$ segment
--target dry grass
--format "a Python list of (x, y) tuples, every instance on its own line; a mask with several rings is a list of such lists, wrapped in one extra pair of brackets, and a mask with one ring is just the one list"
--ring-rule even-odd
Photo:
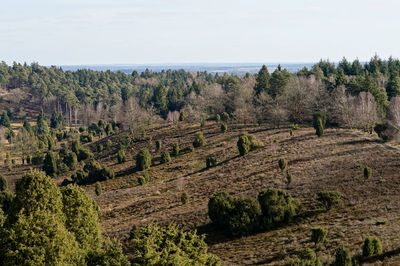
[[(163, 125), (148, 131), (147, 135), (152, 137), (152, 145), (147, 141), (136, 141), (127, 151), (127, 163), (117, 164), (116, 148), (95, 155), (102, 164), (112, 167), (116, 173), (117, 179), (102, 182), (102, 195), (97, 197), (94, 193), (94, 186), (86, 186), (87, 191), (98, 202), (103, 214), (101, 218), (102, 229), (105, 234), (121, 238), (125, 238), (133, 225), (144, 225), (153, 221), (159, 224), (178, 223), (187, 228), (196, 228), (200, 231), (206, 233), (210, 251), (220, 257), (225, 264), (279, 264), (293, 255), (296, 250), (306, 246), (314, 247), (310, 241), (311, 227), (321, 226), (329, 231), (326, 244), (317, 251), (324, 263), (331, 262), (336, 248), (342, 243), (351, 249), (353, 256), (360, 253), (363, 240), (368, 236), (377, 236), (381, 239), (384, 252), (396, 250), (399, 246), (400, 214), (399, 171), (400, 153), (376, 142), (374, 136), (367, 136), (356, 131), (337, 129), (327, 129), (323, 138), (317, 138), (313, 129), (299, 129), (292, 138), (288, 129), (269, 129), (264, 126), (229, 126), (228, 133), (220, 133), (220, 126), (210, 122), (205, 128), (184, 124), (179, 127)], [(268, 187), (287, 189), (293, 196), (301, 200), (302, 204), (298, 216), (293, 223), (273, 230), (246, 237), (234, 239), (207, 225), (210, 221), (207, 214), (207, 206), (208, 198), (218, 191), (226, 191), (236, 196), (256, 197), (259, 191)], [(194, 151), (173, 158), (171, 163), (160, 165), (158, 160), (163, 149), (170, 149), (179, 138), (181, 150), (191, 144), (195, 133), (201, 129), (207, 140), (207, 145)], [(137, 178), (144, 173), (135, 171), (135, 156), (139, 149), (146, 146), (150, 148), (153, 158), (153, 166), (148, 172), (152, 181), (142, 187), (138, 185)], [(322, 190), (339, 190), (344, 198), (344, 208), (327, 212), (321, 211), (316, 198), (316, 193)], [(238, 135), (246, 130), (265, 143), (264, 147), (251, 152), (247, 156), (239, 157), (236, 145)], [(285, 175), (279, 170), (278, 163), (279, 158), (285, 158), (293, 178), (291, 186), (287, 187)], [(217, 157), (220, 163), (217, 167), (205, 169), (205, 158), (210, 155)], [(363, 178), (363, 166), (370, 166), (373, 170), (373, 177), (367, 180)], [(190, 196), (190, 203), (182, 205), (179, 197), (184, 190)], [(2, 171), (11, 181), (27, 169), (20, 168), (11, 176), (8, 172)], [(158, 138), (162, 140), (163, 148), (161, 152), (155, 152), (155, 142)], [(395, 265), (400, 256), (385, 258), (385, 263)], [(387, 222), (378, 226), (375, 222), (383, 220)], [(112, 136), (111, 140), (117, 144), (117, 136)]]

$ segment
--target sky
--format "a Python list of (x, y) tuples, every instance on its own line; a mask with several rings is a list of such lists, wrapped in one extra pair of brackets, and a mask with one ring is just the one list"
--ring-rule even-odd
[(383, 58), (400, 57), (400, 1), (396, 0), (227, 0), (37, 0), (13, 0), (2, 2), (0, 9), (0, 59), (8, 63), (17, 62), (37, 62), (42, 65), (123, 64), (186, 63), (268, 63), (315, 62), (322, 58), (337, 62), (344, 56), (351, 60), (358, 58), (363, 61), (368, 60), (376, 53)]

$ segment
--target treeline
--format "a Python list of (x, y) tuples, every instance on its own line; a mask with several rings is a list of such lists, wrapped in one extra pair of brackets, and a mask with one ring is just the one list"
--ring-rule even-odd
[[(167, 118), (175, 121), (179, 119), (179, 114), (183, 112), (187, 120), (198, 122), (214, 118), (225, 111), (232, 118), (240, 122), (270, 123), (279, 126), (288, 122), (301, 123), (310, 123), (314, 112), (321, 112), (327, 115), (327, 124), (371, 131), (377, 123), (387, 123), (386, 128), (390, 127), (385, 118), (393, 116), (393, 112), (387, 109), (398, 107), (388, 104), (391, 100), (400, 94), (400, 60), (392, 58), (385, 60), (375, 56), (369, 62), (362, 64), (357, 60), (350, 62), (344, 58), (337, 64), (324, 60), (317, 63), (310, 69), (304, 68), (295, 73), (291, 73), (279, 66), (271, 74), (264, 65), (257, 74), (247, 74), (243, 76), (210, 74), (206, 72), (189, 73), (183, 70), (170, 70), (158, 72), (147, 70), (139, 74), (135, 71), (131, 74), (107, 71), (101, 72), (84, 69), (76, 71), (64, 71), (60, 68), (54, 67), (47, 68), (34, 63), (30, 65), (14, 63), (11, 67), (4, 63), (0, 63), (0, 86), (4, 91), (4, 99), (10, 102), (18, 103), (29, 100), (41, 104), (49, 116), (54, 110), (63, 115), (66, 124), (79, 124), (88, 125), (92, 122), (102, 119), (119, 121), (127, 128), (149, 125), (158, 117)], [(17, 107), (15, 119), (21, 118)]]

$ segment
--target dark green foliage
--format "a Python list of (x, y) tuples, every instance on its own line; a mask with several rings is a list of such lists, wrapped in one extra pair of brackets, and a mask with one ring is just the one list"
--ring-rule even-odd
[(60, 114), (55, 111), (52, 114), (50, 121), (50, 128), (55, 129), (62, 129), (65, 125), (64, 117)]
[(138, 177), (138, 182), (140, 185), (144, 185), (146, 182), (145, 178), (143, 176), (139, 176), (141, 177)]
[(80, 136), (80, 142), (83, 143), (88, 143), (93, 141), (93, 138), (92, 134), (91, 134), (87, 132), (83, 132)]
[(375, 237), (373, 238), (367, 237), (364, 242), (362, 249), (362, 253), (364, 257), (370, 257), (368, 256), (378, 255), (382, 253), (382, 247), (381, 243), (379, 239)]
[(351, 256), (350, 253), (349, 249), (343, 246), (341, 246), (336, 250), (335, 255), (335, 260), (333, 264), (335, 266), (351, 266), (352, 264)]
[(196, 231), (184, 231), (173, 224), (171, 224), (166, 227), (159, 227), (151, 224), (141, 229), (136, 228), (132, 229), (130, 240), (135, 250), (134, 256), (131, 261), (135, 265), (220, 265), (219, 259), (212, 255), (207, 253), (207, 246), (204, 240), (204, 236), (199, 236)]
[(161, 140), (157, 140), (156, 143), (156, 151), (160, 151), (162, 147), (162, 141)]
[(316, 254), (315, 251), (309, 248), (305, 248), (297, 252), (298, 259), (293, 259), (283, 264), (285, 266), (322, 266), (322, 265), (319, 258)]
[(0, 192), (3, 192), (8, 191), (8, 184), (7, 180), (4, 176), (0, 175)]
[(46, 155), (43, 164), (43, 170), (47, 175), (52, 176), (54, 177), (57, 173), (57, 165), (55, 156), (53, 152), (52, 151), (48, 151)]
[(167, 163), (171, 161), (170, 153), (168, 151), (164, 151), (161, 156), (161, 163)]
[(178, 156), (180, 152), (180, 150), (179, 143), (174, 143), (173, 146), (172, 155), (174, 156)]
[(314, 127), (316, 131), (316, 135), (319, 137), (323, 136), (324, 132), (324, 130), (326, 123), (326, 114), (319, 112), (317, 112), (313, 114), (313, 127)]
[(266, 66), (264, 64), (258, 73), (258, 74), (256, 78), (256, 83), (254, 89), (257, 95), (261, 93), (262, 92), (267, 92), (271, 94), (270, 91), (270, 75), (268, 70)]
[(66, 156), (65, 154), (63, 161), (66, 166), (68, 166), (69, 170), (75, 170), (77, 168), (78, 164), (78, 160), (76, 154), (72, 152), (69, 152)]
[(42, 154), (41, 153), (37, 151), (37, 152), (34, 153), (31, 159), (32, 164), (37, 165), (39, 165), (43, 163), (43, 159), (44, 159)]
[(106, 148), (110, 148), (112, 146), (112, 142), (109, 138), (106, 142)]
[(336, 191), (322, 191), (317, 193), (318, 200), (320, 201), (327, 210), (329, 210), (333, 208), (340, 207), (342, 204), (341, 196), (340, 192)]
[(286, 176), (287, 180), (287, 184), (290, 185), (292, 182), (292, 176), (290, 172), (288, 170)]
[(206, 158), (206, 167), (208, 168), (215, 167), (217, 164), (218, 163), (216, 158), (210, 156)]
[(94, 155), (93, 154), (90, 150), (80, 147), (82, 148), (79, 148), (77, 156), (78, 160), (79, 161), (86, 160), (90, 158), (93, 158)]
[(372, 177), (372, 169), (369, 167), (365, 167), (363, 171), (364, 177), (366, 179), (368, 179)]
[(72, 176), (72, 180), (76, 183), (80, 185), (83, 184), (90, 184), (94, 183), (98, 181), (104, 181), (109, 179), (113, 179), (115, 176), (114, 172), (111, 168), (105, 167), (101, 167), (96, 161), (92, 160), (93, 161), (89, 161), (84, 167), (83, 170), (79, 170)]
[(37, 133), (40, 135), (45, 135), (49, 133), (49, 129), (48, 126), (43, 110), (40, 111), (37, 121)]
[(263, 226), (268, 229), (278, 224), (289, 222), (295, 216), (296, 212), (299, 202), (293, 198), (286, 192), (282, 190), (272, 188), (268, 188), (268, 189), (261, 191), (258, 196), (258, 201), (260, 205), (262, 211), (263, 217)]
[(281, 159), (280, 158), (278, 162), (279, 168), (282, 170), (280, 171), (284, 171), (287, 167), (287, 163), (286, 159), (282, 158)]
[(223, 112), (221, 115), (221, 120), (225, 122), (229, 121), (230, 119), (230, 117), (228, 113), (227, 112)]
[(0, 119), (0, 126), (5, 126), (3, 127), (10, 128), (11, 126), (11, 125), (9, 117), (6, 112), (3, 112)]
[(100, 196), (102, 192), (101, 182), (100, 184), (100, 182), (96, 182), (95, 187), (95, 194), (98, 196)]
[(189, 197), (187, 193), (185, 192), (184, 191), (181, 195), (181, 203), (184, 205), (188, 203), (189, 203)]
[(311, 241), (315, 243), (315, 245), (318, 245), (324, 243), (326, 240), (326, 236), (327, 238), (328, 231), (321, 227), (315, 227), (317, 228), (312, 228), (311, 231), (312, 235), (311, 236)]
[(388, 135), (385, 133), (387, 129), (387, 125), (382, 123), (379, 123), (375, 125), (374, 130), (383, 141), (387, 141), (388, 139)]
[(88, 254), (87, 265), (90, 266), (104, 265), (129, 266), (130, 262), (127, 257), (124, 255), (121, 244), (118, 240), (114, 239), (115, 240), (111, 240), (107, 237), (102, 244), (102, 248), (93, 251)]
[(261, 213), (260, 205), (256, 200), (243, 198), (236, 198), (229, 195), (225, 192), (219, 192), (209, 199), (208, 206), (208, 213), (211, 220), (218, 225), (228, 229), (232, 235), (247, 235), (257, 230), (258, 230)]
[(237, 143), (238, 148), (239, 152), (240, 155), (243, 156), (249, 153), (251, 147), (251, 143), (247, 135), (241, 134), (243, 135), (239, 136), (239, 139)]
[(118, 163), (121, 163), (126, 162), (126, 157), (125, 150), (121, 149), (119, 149), (117, 155)]
[(195, 135), (195, 140), (193, 142), (193, 147), (198, 148), (204, 146), (206, 143), (205, 137), (204, 137), (202, 132), (197, 132)]
[(104, 148), (102, 144), (98, 144), (100, 145), (97, 145), (97, 152), (101, 152), (105, 149)]
[(107, 135), (108, 136), (109, 136), (114, 133), (113, 130), (112, 126), (109, 122), (105, 127), (104, 129)]
[(186, 117), (186, 113), (183, 111), (181, 111), (179, 115), (179, 121), (184, 121)]
[(136, 157), (136, 167), (139, 171), (148, 169), (151, 165), (151, 156), (149, 150), (145, 148), (142, 148), (139, 152)]
[(226, 131), (227, 133), (227, 124), (226, 123), (222, 123), (221, 126), (221, 132), (225, 133)]
[(73, 142), (72, 140), (71, 147), (72, 152), (76, 153), (78, 155), (80, 147), (79, 142), (76, 140), (74, 140)]
[(220, 122), (221, 118), (219, 114), (217, 114), (215, 118), (216, 123), (217, 122)]

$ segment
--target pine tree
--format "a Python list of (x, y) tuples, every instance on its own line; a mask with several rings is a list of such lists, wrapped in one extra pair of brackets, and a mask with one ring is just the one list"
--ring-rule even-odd
[(57, 172), (57, 168), (56, 159), (54, 154), (52, 151), (48, 151), (45, 157), (43, 164), (43, 172), (44, 170), (46, 174), (50, 176), (55, 176)]
[(3, 126), (7, 128), (10, 128), (11, 125), (9, 117), (6, 112), (3, 112), (0, 119), (0, 126)]
[(270, 75), (268, 70), (266, 66), (264, 64), (258, 73), (256, 80), (256, 84), (254, 88), (254, 89), (257, 95), (264, 91), (269, 91), (270, 87)]
[(47, 123), (43, 110), (40, 111), (37, 121), (37, 130), (38, 134), (48, 134), (49, 132), (48, 124)]

